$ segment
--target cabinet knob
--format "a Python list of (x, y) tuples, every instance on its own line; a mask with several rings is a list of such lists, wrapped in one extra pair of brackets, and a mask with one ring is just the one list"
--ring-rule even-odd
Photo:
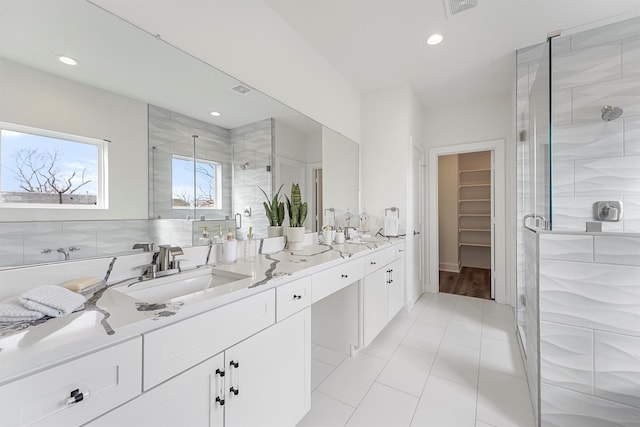
[(344, 274), (341, 274), (341, 278), (348, 278), (348, 275)]
[(239, 389), (232, 386), (233, 387), (230, 387), (229, 391), (235, 395), (237, 396), (239, 393)]
[(215, 400), (220, 406), (224, 406), (225, 404), (225, 400), (219, 396), (217, 396)]
[(294, 293), (293, 298), (294, 300), (298, 300), (302, 299), (302, 296), (300, 295), (295, 295)]
[(371, 261), (370, 263), (371, 265), (375, 265), (378, 264), (374, 261)]
[(239, 366), (239, 362), (231, 360), (230, 362), (230, 366), (235, 367), (233, 368), (238, 368)]
[(224, 370), (216, 369), (215, 373), (221, 377), (224, 377), (225, 376), (225, 372)]
[(70, 396), (66, 401), (66, 405), (69, 406), (76, 404), (82, 401), (90, 396), (90, 391), (80, 392), (79, 389), (76, 389), (70, 392)]

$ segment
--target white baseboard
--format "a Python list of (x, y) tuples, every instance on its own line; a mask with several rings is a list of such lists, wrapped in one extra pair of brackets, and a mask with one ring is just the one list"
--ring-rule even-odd
[(459, 273), (461, 269), (461, 267), (460, 263), (440, 263), (439, 266), (439, 270), (441, 271), (445, 271), (450, 272)]

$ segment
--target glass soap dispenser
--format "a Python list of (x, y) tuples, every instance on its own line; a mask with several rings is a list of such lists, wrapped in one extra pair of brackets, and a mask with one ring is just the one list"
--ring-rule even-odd
[(243, 259), (246, 261), (254, 261), (256, 258), (256, 241), (254, 238), (252, 231), (252, 227), (249, 227), (249, 231), (244, 242), (243, 251)]
[(199, 239), (199, 245), (202, 246), (208, 246), (212, 243), (211, 239), (209, 235), (207, 226), (204, 226), (203, 229), (202, 235)]
[(233, 235), (233, 231), (230, 227), (227, 235), (227, 239), (224, 242), (224, 250), (223, 248), (224, 256), (224, 263), (231, 264), (237, 262), (237, 242)]

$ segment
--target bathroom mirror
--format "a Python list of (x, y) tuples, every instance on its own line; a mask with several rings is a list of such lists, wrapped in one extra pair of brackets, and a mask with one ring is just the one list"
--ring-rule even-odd
[[(260, 186), (268, 191), (282, 183), (304, 180), (308, 199), (313, 198), (322, 206), (322, 191), (313, 186), (313, 174), (322, 174), (323, 129), (321, 125), (299, 113), (84, 0), (25, 0), (0, 4), (0, 38), (13, 42), (0, 44), (0, 122), (18, 124), (31, 128), (94, 138), (106, 142), (108, 161), (106, 170), (108, 201), (105, 209), (86, 208), (71, 209), (67, 206), (0, 208), (0, 267), (62, 261), (65, 255), (57, 249), (66, 249), (71, 259), (110, 255), (130, 252), (131, 242), (149, 240), (149, 218), (220, 218), (241, 216), (243, 234), (253, 220), (264, 219)], [(186, 160), (219, 161), (223, 192), (209, 206), (171, 208), (162, 214), (156, 206), (158, 185), (171, 185), (168, 170)], [(154, 132), (168, 139), (173, 144), (187, 144), (189, 152), (170, 152), (169, 161), (163, 164), (164, 178), (157, 181), (159, 169), (153, 163)], [(181, 126), (181, 130), (156, 120), (153, 130), (150, 118), (153, 111), (172, 115)], [(230, 144), (229, 156), (225, 159), (209, 158), (212, 144)], [(57, 60), (61, 54), (78, 60), (77, 66), (66, 65)], [(257, 126), (263, 136), (271, 132), (270, 138), (255, 138), (250, 129)], [(221, 138), (213, 129), (222, 130), (230, 139)], [(245, 138), (243, 143), (231, 144), (231, 138)], [(172, 199), (175, 194), (172, 188), (168, 193)], [(291, 174), (292, 163), (297, 171)], [(288, 193), (289, 183), (282, 193)], [(220, 116), (211, 115), (216, 110)]]

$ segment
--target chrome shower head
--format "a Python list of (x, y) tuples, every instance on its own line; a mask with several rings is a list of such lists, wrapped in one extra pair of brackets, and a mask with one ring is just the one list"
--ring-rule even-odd
[(602, 107), (601, 112), (601, 116), (602, 120), (607, 121), (611, 121), (616, 119), (620, 117), (623, 113), (623, 109), (619, 107), (613, 107), (609, 105), (606, 105)]

